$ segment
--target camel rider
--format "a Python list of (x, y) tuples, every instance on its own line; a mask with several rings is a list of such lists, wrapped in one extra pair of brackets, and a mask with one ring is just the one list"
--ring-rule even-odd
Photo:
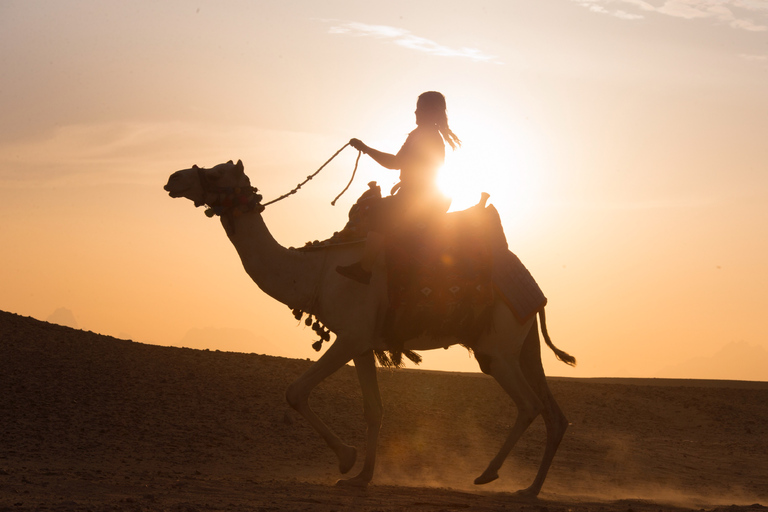
[(374, 262), (384, 247), (387, 235), (406, 230), (422, 229), (439, 214), (445, 213), (450, 205), (450, 200), (441, 194), (436, 185), (437, 172), (445, 160), (445, 141), (455, 150), (461, 142), (448, 126), (445, 97), (439, 92), (430, 91), (419, 95), (415, 112), (417, 128), (412, 131), (397, 154), (385, 153), (369, 147), (358, 139), (350, 139), (350, 145), (368, 155), (384, 168), (400, 170), (400, 181), (393, 188), (390, 196), (383, 198), (371, 215), (371, 229), (368, 234), (364, 252), (360, 261), (348, 266), (340, 266), (335, 269), (344, 276), (365, 284), (369, 283)]

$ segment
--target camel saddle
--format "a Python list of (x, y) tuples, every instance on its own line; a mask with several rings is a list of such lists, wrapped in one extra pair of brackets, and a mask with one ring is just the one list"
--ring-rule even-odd
[[(504, 301), (520, 322), (527, 321), (545, 306), (547, 300), (533, 277), (517, 256), (509, 250), (498, 212), (492, 205), (485, 207), (486, 195), (479, 204), (466, 210), (445, 214), (430, 224), (389, 235), (386, 251), (389, 307), (382, 330), (393, 356), (393, 364), (398, 365), (404, 342), (408, 339), (426, 334), (436, 336), (449, 335), (458, 336), (464, 346), (471, 349), (481, 334), (490, 327), (492, 303), (497, 296)], [(368, 215), (381, 199), (381, 191), (374, 181), (351, 209), (347, 225), (329, 240), (307, 244), (307, 248), (317, 247), (363, 239), (369, 230)]]

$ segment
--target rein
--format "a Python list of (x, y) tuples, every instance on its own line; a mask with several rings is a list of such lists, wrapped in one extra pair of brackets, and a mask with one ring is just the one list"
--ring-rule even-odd
[[(328, 164), (350, 144), (348, 142), (337, 151), (321, 166), (293, 189), (287, 193), (266, 203), (261, 203), (262, 198), (255, 187), (220, 187), (209, 183), (202, 168), (197, 168), (198, 177), (205, 196), (215, 195), (215, 200), (203, 202), (209, 207), (205, 212), (208, 217), (228, 215), (237, 216), (257, 209), (260, 214), (268, 206), (284, 199), (298, 192), (301, 187), (318, 175)], [(359, 150), (350, 181), (331, 203), (332, 207), (349, 188), (355, 177), (362, 151)], [(195, 206), (202, 206), (202, 203)]]
[[(343, 146), (312, 174), (308, 176), (304, 181), (300, 183), (293, 189), (287, 193), (275, 199), (263, 204), (264, 208), (265, 207), (284, 199), (296, 193), (304, 185), (314, 178), (329, 163), (350, 144), (348, 143)], [(351, 179), (345, 188), (336, 197), (331, 203), (332, 206), (335, 206), (336, 201), (346, 192), (354, 179), (358, 166), (359, 161), (363, 151), (359, 151), (355, 164)]]

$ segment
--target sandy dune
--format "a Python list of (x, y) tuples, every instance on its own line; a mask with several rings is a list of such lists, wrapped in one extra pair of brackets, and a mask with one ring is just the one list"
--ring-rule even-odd
[[(305, 422), (288, 408), (283, 398), (285, 389), (311, 362), (257, 355), (213, 352), (142, 345), (0, 312), (0, 510), (98, 511), (311, 510), (331, 511), (452, 510), (608, 511), (637, 512), (684, 509), (765, 510), (758, 503), (768, 504), (768, 383), (656, 380), (551, 379), (552, 390), (572, 424), (555, 460), (539, 500), (516, 501), (510, 493), (531, 483), (544, 443), (543, 423), (538, 419), (502, 469), (500, 479), (482, 488), (471, 485), (500, 445), (515, 415), (514, 407), (491, 379), (482, 375), (382, 369), (379, 376), (386, 408), (377, 476), (367, 491), (355, 491), (336, 487), (335, 458)], [(364, 431), (360, 395), (353, 368), (346, 368), (327, 381), (312, 396), (312, 405), (344, 439), (362, 447)]]

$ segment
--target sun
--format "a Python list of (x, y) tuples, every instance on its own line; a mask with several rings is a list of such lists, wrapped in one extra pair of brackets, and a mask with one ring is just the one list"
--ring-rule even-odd
[(451, 211), (466, 209), (478, 203), (483, 192), (490, 194), (493, 199), (505, 200), (511, 189), (511, 182), (514, 175), (514, 170), (510, 168), (510, 162), (501, 154), (490, 150), (487, 143), (480, 143), (468, 138), (463, 143), (462, 147), (452, 152), (448, 150), (445, 163), (438, 176), (438, 186), (443, 193), (452, 199)]
[(525, 133), (514, 133), (514, 126), (497, 126), (461, 124), (466, 131), (466, 136), (462, 137), (462, 147), (454, 151), (448, 149), (445, 163), (438, 177), (438, 186), (443, 193), (452, 199), (450, 211), (462, 210), (476, 205), (484, 192), (490, 195), (489, 202), (512, 217), (504, 222), (527, 222), (535, 216), (536, 206), (539, 202), (543, 187), (540, 164), (540, 159), (537, 155), (536, 146)]
[(490, 184), (491, 177), (486, 169), (481, 167), (466, 167), (459, 162), (449, 162), (443, 167), (438, 177), (438, 186), (441, 192), (452, 199), (450, 211), (456, 211), (468, 208), (478, 203), (483, 192), (493, 195), (493, 191)]

